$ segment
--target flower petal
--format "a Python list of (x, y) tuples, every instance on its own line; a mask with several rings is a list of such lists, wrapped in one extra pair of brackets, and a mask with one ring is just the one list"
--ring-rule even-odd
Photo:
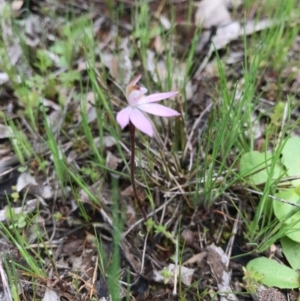
[(116, 119), (119, 124), (123, 130), (129, 123), (129, 119), (132, 109), (129, 105), (128, 107), (127, 107), (123, 109), (117, 114)]
[(148, 89), (144, 87), (139, 87), (141, 92), (143, 95), (147, 93), (148, 91)]
[(134, 88), (139, 80), (140, 80), (142, 75), (141, 74), (137, 76), (132, 79), (127, 86), (126, 89), (125, 94), (126, 92), (126, 97), (127, 99), (130, 93)]
[(145, 93), (144, 91), (148, 89), (144, 88), (135, 87), (135, 89), (131, 91), (127, 99), (129, 104), (132, 106), (134, 106), (140, 103), (141, 100), (145, 98), (144, 95), (147, 91)]
[(159, 101), (173, 96), (179, 93), (176, 91), (174, 92), (169, 92), (161, 93), (157, 93), (146, 96), (145, 97), (143, 100), (143, 102), (138, 102), (141, 103), (150, 103)]
[(137, 108), (147, 113), (153, 114), (153, 115), (166, 117), (177, 116), (181, 114), (177, 112), (177, 111), (162, 105), (150, 103), (151, 104), (143, 104), (138, 106)]
[(130, 120), (137, 129), (151, 137), (153, 136), (153, 128), (151, 123), (148, 119), (139, 109), (135, 108), (133, 108), (130, 115)]

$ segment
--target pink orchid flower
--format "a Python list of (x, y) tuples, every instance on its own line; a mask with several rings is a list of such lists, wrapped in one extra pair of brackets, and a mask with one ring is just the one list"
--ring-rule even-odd
[(177, 111), (159, 104), (154, 103), (171, 97), (177, 94), (178, 92), (157, 93), (145, 96), (148, 90), (143, 87), (136, 86), (137, 82), (141, 79), (141, 75), (139, 75), (130, 82), (126, 88), (126, 97), (129, 105), (118, 113), (116, 117), (117, 121), (123, 130), (131, 121), (134, 126), (142, 132), (152, 137), (154, 132), (153, 127), (151, 123), (147, 117), (143, 112), (152, 114), (157, 116), (168, 117), (181, 115)]

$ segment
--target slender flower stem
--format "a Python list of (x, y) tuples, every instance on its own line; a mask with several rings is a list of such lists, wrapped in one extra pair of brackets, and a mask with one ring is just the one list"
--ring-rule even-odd
[(144, 209), (143, 208), (142, 203), (137, 193), (135, 182), (135, 139), (135, 127), (130, 120), (129, 125), (130, 134), (131, 146), (131, 167), (130, 165), (131, 173), (131, 179), (134, 195), (135, 198), (140, 209), (140, 211), (142, 212), (145, 222), (147, 219), (147, 217)]

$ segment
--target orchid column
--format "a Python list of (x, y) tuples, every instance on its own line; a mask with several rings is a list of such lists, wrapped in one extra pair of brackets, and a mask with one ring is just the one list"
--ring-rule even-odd
[(147, 113), (163, 117), (179, 116), (180, 114), (176, 111), (172, 109), (156, 103), (161, 100), (171, 97), (177, 94), (178, 92), (157, 93), (145, 96), (148, 90), (143, 87), (136, 86), (142, 75), (139, 75), (130, 82), (126, 88), (126, 98), (128, 102), (128, 106), (120, 111), (117, 115), (117, 121), (123, 130), (128, 125), (129, 125), (131, 141), (131, 178), (134, 195), (145, 220), (147, 219), (146, 215), (141, 202), (137, 194), (135, 183), (134, 171), (135, 165), (134, 161), (135, 155), (135, 142), (134, 137), (136, 128), (147, 135), (151, 137), (153, 136), (154, 132), (153, 126), (148, 116), (143, 113)]

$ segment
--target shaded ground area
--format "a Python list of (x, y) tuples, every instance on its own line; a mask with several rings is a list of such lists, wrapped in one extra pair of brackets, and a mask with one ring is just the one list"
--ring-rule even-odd
[[(258, 256), (275, 257), (287, 265), (277, 241), (267, 240), (267, 233), (258, 222), (256, 235), (249, 234), (264, 184), (254, 191), (239, 174), (239, 157), (243, 152), (275, 147), (278, 137), (289, 134), (283, 130), (283, 121), (296, 136), (299, 131), (299, 64), (300, 44), (297, 15), (279, 14), (274, 3), (271, 16), (263, 5), (255, 1), (153, 1), (147, 2), (121, 1), (12, 1), (8, 3), (1, 0), (0, 81), (0, 172), (1, 272), (3, 301), (18, 295), (21, 300), (109, 300), (109, 293), (115, 301), (121, 296), (130, 300), (285, 300), (297, 300), (297, 291), (262, 287), (243, 279), (247, 263)], [(143, 74), (141, 82), (151, 93), (178, 90), (180, 95), (167, 103), (181, 113), (180, 118), (170, 120), (153, 118), (158, 134), (151, 140), (139, 133), (136, 137), (136, 184), (149, 220), (145, 223), (135, 203), (130, 177), (130, 137), (128, 129), (121, 131), (115, 119), (116, 112), (127, 105), (123, 92), (130, 79), (139, 74)], [(284, 118), (284, 108), (289, 104), (290, 119)]]

